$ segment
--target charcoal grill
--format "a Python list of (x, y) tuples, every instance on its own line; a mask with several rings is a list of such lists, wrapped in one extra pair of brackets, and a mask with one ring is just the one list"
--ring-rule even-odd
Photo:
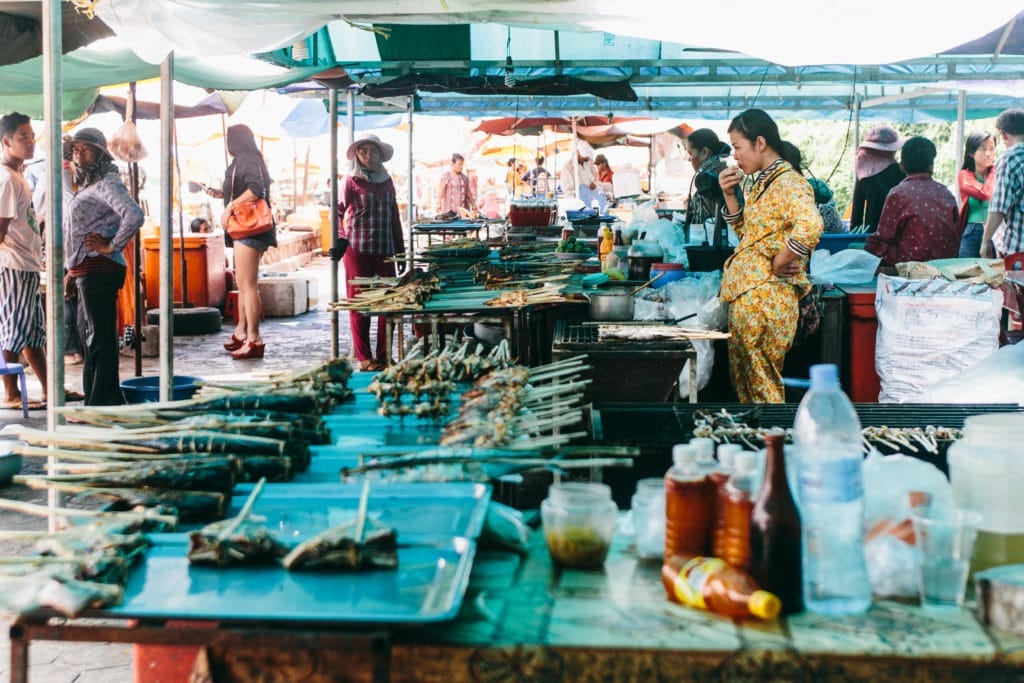
[(679, 375), (687, 359), (691, 360), (690, 373), (690, 401), (696, 403), (696, 350), (688, 340), (599, 340), (599, 328), (595, 325), (587, 325), (560, 320), (556, 326), (552, 344), (552, 362), (586, 353), (591, 369), (588, 377), (592, 380), (584, 394), (587, 402), (626, 401), (660, 403), (671, 401), (674, 397)]

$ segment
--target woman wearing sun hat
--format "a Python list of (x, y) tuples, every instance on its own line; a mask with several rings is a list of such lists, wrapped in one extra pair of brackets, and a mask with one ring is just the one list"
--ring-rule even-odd
[(878, 223), (886, 197), (891, 189), (901, 182), (906, 175), (900, 168), (895, 158), (896, 152), (902, 147), (904, 140), (892, 127), (883, 125), (871, 129), (859, 148), (855, 160), (855, 179), (850, 226), (852, 231), (863, 226), (862, 232), (873, 232), (877, 229)]
[[(339, 236), (342, 242), (346, 296), (351, 297), (358, 293), (358, 287), (351, 282), (353, 278), (372, 276), (394, 277), (396, 273), (395, 264), (387, 262), (388, 257), (404, 252), (401, 219), (394, 184), (383, 164), (393, 157), (393, 147), (371, 134), (362, 134), (348, 148), (345, 157), (354, 164), (351, 173), (345, 177), (339, 192)], [(381, 370), (385, 365), (387, 342), (384, 332), (384, 318), (378, 317), (375, 353), (370, 346), (370, 316), (357, 311), (350, 311), (349, 315), (354, 354), (363, 371)]]
[(123, 249), (137, 234), (144, 221), (144, 213), (127, 191), (114, 164), (102, 132), (94, 128), (83, 128), (73, 135), (71, 149), (75, 171), (73, 179), (74, 193), (66, 203), (63, 226), (65, 241), (65, 296), (78, 296), (78, 326), (84, 349), (83, 386), (86, 405), (118, 405), (125, 402), (120, 389), (117, 323), (117, 295), (125, 281), (127, 269)]

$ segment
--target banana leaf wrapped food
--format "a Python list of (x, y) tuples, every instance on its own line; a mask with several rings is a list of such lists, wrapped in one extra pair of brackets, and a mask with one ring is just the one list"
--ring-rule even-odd
[(353, 520), (326, 530), (296, 546), (281, 561), (287, 570), (339, 570), (392, 569), (398, 567), (397, 535), (395, 530), (368, 518), (365, 523), (365, 532), (361, 533), (359, 520)]
[(189, 532), (189, 541), (188, 558), (191, 563), (200, 564), (211, 564), (222, 567), (237, 564), (273, 563), (287, 554), (288, 550), (265, 525), (254, 521), (245, 521), (230, 528), (235, 519), (212, 523), (198, 531)]

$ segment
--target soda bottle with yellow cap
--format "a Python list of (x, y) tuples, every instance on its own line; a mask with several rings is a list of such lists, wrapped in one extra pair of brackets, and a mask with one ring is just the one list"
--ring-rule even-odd
[(708, 610), (727, 617), (740, 618), (751, 616), (769, 620), (775, 618), (781, 610), (781, 601), (776, 595), (762, 589), (749, 574), (731, 566), (719, 558), (700, 556), (674, 555), (666, 560), (662, 568), (662, 580), (670, 600), (692, 607)]

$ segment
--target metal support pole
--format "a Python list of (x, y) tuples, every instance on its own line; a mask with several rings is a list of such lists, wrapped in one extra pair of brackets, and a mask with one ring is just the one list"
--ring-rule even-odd
[[(856, 158), (857, 151), (860, 146), (860, 127), (861, 97), (859, 94), (855, 94), (853, 108), (854, 106), (854, 138), (853, 157)], [(855, 174), (855, 165), (850, 165), (851, 171)], [(854, 183), (856, 180), (856, 175), (854, 178)]]
[[(330, 194), (329, 209), (331, 237), (330, 243), (332, 251), (337, 248), (339, 243), (338, 194), (338, 133), (337, 128), (338, 106), (338, 94), (336, 88), (330, 88), (329, 93), (329, 108), (330, 174)], [(339, 311), (334, 310), (330, 312), (331, 332), (331, 359), (338, 358), (340, 354), (340, 342)], [(331, 301), (336, 302), (340, 300), (339, 274), (339, 263), (332, 260), (330, 273)]]
[[(956, 162), (954, 168), (955, 173), (962, 167), (964, 159), (965, 143), (966, 91), (962, 90), (958, 91), (957, 106), (956, 149)], [(961, 199), (959, 189), (959, 183), (956, 183), (956, 194), (959, 202)]]
[[(63, 170), (61, 162), (62, 141), (61, 137), (62, 107), (62, 2), (58, 0), (45, 0), (42, 4), (42, 41), (44, 109), (49, 151), (46, 169), (46, 196), (49, 206), (46, 223), (46, 344), (51, 351), (46, 358), (47, 373), (46, 388), (48, 400), (47, 413), (47, 428), (52, 432), (61, 421), (54, 408), (64, 404), (64, 289), (64, 240), (62, 226)], [(64, 496), (51, 488), (48, 493), (48, 503), (51, 510), (62, 505)], [(51, 456), (47, 461), (49, 474), (54, 474), (58, 458)], [(50, 532), (56, 531), (56, 515), (50, 514), (48, 523)]]
[(575, 190), (575, 195), (578, 199), (580, 195), (579, 159), (576, 118), (574, 115), (570, 119), (571, 123), (572, 141), (573, 146), (572, 155), (574, 162), (572, 166), (573, 173), (572, 174)]
[(414, 170), (413, 147), (413, 124), (414, 96), (409, 96), (408, 101), (409, 126), (408, 133), (408, 223), (406, 227), (406, 272), (412, 269), (413, 262), (413, 226), (415, 218), (414, 193)]
[(168, 401), (172, 399), (173, 377), (173, 302), (173, 183), (173, 87), (174, 59), (173, 52), (168, 54), (161, 66), (161, 107), (160, 194), (161, 206), (160, 210), (159, 267), (160, 294), (159, 299), (160, 318), (159, 335), (160, 371), (159, 395), (160, 401)]
[[(134, 352), (134, 373), (136, 377), (141, 377), (143, 372), (142, 351), (145, 291), (143, 286), (142, 235), (138, 233), (133, 241), (134, 267), (134, 325), (135, 333), (132, 345)], [(133, 200), (141, 206), (139, 167), (137, 161), (129, 164), (131, 186), (130, 191)], [(137, 92), (136, 82), (132, 81), (130, 85), (131, 113), (131, 120), (134, 124), (137, 119), (136, 107), (137, 99)]]

